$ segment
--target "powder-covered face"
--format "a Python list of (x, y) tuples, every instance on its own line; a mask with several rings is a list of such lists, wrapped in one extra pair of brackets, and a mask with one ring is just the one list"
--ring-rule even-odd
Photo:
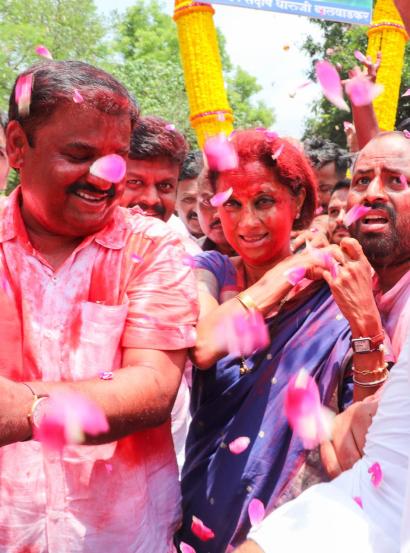
[(6, 140), (5, 133), (2, 127), (0, 125), (0, 189), (4, 189), (6, 187), (9, 170), (9, 164), (6, 149)]
[(32, 147), (28, 142), (26, 135), (17, 122), (11, 122), (8, 127), (7, 147), (11, 164), (20, 169), (20, 179), (22, 191), (22, 212), (24, 220), (29, 226), (41, 229), (47, 233), (61, 236), (82, 237), (101, 230), (111, 219), (114, 209), (118, 204), (124, 187), (124, 181), (116, 184), (97, 178), (89, 173), (89, 168), (95, 160), (110, 154), (117, 154), (125, 158), (128, 151), (131, 128), (129, 115), (109, 115), (94, 108), (84, 109), (73, 103), (57, 108), (48, 121), (36, 130)]
[(344, 177), (344, 176), (337, 172), (335, 161), (330, 161), (332, 162), (327, 163), (318, 169), (314, 168), (314, 172), (318, 182), (318, 204), (323, 209), (323, 213), (327, 213), (330, 199), (332, 191), (336, 183)]
[(218, 192), (233, 187), (233, 194), (218, 210), (225, 235), (232, 248), (247, 262), (254, 265), (274, 264), (290, 254), (290, 234), (295, 217), (304, 199), (293, 196), (288, 188), (279, 182), (273, 171), (257, 160), (246, 164), (227, 175), (222, 175), (218, 178), (217, 185)]
[(348, 209), (357, 204), (372, 207), (371, 211), (364, 217), (352, 225), (350, 232), (360, 242), (367, 257), (375, 267), (380, 267), (400, 263), (410, 257), (410, 141), (402, 135), (396, 134), (386, 134), (372, 140), (361, 152), (355, 165), (354, 174), (348, 198)]
[(179, 216), (191, 234), (196, 237), (201, 237), (203, 233), (198, 220), (197, 204), (198, 196), (198, 185), (197, 178), (185, 179), (178, 182), (177, 192), (176, 209)]
[(343, 238), (350, 236), (349, 230), (345, 226), (343, 222), (347, 211), (347, 200), (349, 192), (349, 188), (342, 188), (335, 191), (331, 196), (328, 208), (328, 233), (330, 242), (339, 245)]
[(179, 164), (166, 157), (155, 157), (157, 158), (137, 159), (128, 159), (125, 191), (120, 204), (125, 207), (133, 207), (138, 205), (147, 215), (155, 217), (167, 222), (175, 210), (178, 179), (180, 169)]

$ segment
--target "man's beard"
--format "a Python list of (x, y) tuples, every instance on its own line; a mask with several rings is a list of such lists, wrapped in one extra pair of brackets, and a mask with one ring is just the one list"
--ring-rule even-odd
[(402, 217), (399, 226), (397, 223), (397, 213), (392, 207), (378, 202), (377, 204), (369, 205), (372, 209), (383, 210), (389, 214), (388, 224), (388, 230), (384, 233), (365, 233), (360, 231), (360, 221), (357, 221), (350, 229), (351, 235), (359, 241), (367, 258), (373, 267), (383, 267), (398, 264), (403, 259), (408, 259), (410, 255), (410, 213)]

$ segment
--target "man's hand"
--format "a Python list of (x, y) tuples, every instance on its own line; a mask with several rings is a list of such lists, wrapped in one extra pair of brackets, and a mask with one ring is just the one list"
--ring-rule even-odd
[(323, 466), (331, 478), (338, 476), (342, 472), (351, 468), (363, 455), (366, 435), (370, 426), (373, 417), (376, 413), (378, 405), (378, 400), (373, 395), (363, 401), (355, 403), (334, 418), (333, 436), (332, 441), (323, 442), (320, 450)]

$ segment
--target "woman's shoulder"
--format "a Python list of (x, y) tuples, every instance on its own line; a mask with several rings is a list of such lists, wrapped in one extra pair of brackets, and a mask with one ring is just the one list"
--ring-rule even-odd
[(212, 273), (215, 277), (218, 283), (220, 292), (227, 287), (236, 287), (237, 277), (236, 267), (231, 258), (216, 251), (207, 251), (199, 254), (194, 258), (195, 270), (206, 270)]

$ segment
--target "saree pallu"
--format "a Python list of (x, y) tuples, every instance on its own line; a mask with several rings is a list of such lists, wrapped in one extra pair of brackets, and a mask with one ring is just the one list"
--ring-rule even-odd
[[(348, 323), (333, 300), (328, 285), (314, 283), (285, 305), (276, 316), (266, 320), (271, 340), (270, 346), (246, 358), (246, 364), (252, 371), (240, 376), (241, 359), (226, 356), (209, 370), (194, 370), (191, 410), (193, 416), (186, 444), (186, 460), (182, 474), (182, 484), (184, 521), (177, 538), (193, 546), (197, 553), (224, 553), (231, 546), (237, 546), (245, 539), (250, 527), (248, 508), (250, 501), (255, 497), (263, 502), (267, 513), (280, 504), (295, 475), (299, 472), (307, 457), (301, 441), (289, 428), (284, 412), (284, 397), (289, 379), (302, 368), (316, 379), (323, 404), (329, 405), (337, 390), (343, 406), (351, 400), (351, 379), (343, 376), (343, 369), (350, 354), (350, 331)], [(206, 542), (199, 540), (191, 531), (192, 515), (200, 518), (215, 534), (214, 538)], [(251, 439), (248, 448), (238, 455), (232, 454), (227, 446), (231, 442), (242, 435)]]

